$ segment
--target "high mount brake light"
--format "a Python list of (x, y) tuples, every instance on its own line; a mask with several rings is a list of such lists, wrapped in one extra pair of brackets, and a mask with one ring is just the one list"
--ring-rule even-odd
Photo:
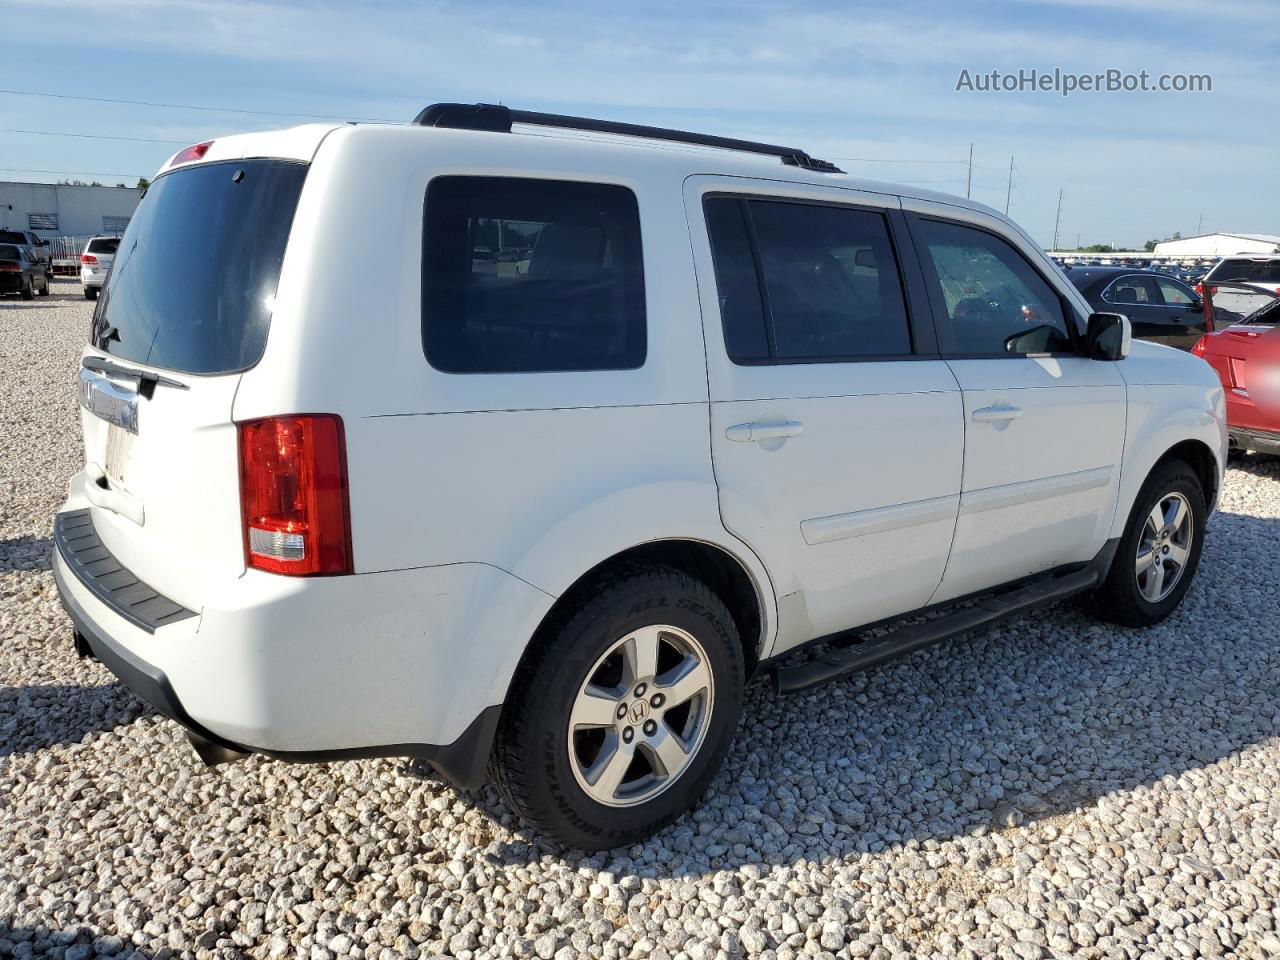
[(242, 512), (247, 566), (278, 574), (301, 576), (350, 574), (353, 569), (351, 547), (344, 432), (340, 417), (329, 414), (281, 416), (238, 424)]
[(209, 141), (189, 146), (176, 154), (170, 162), (169, 166), (173, 166), (202, 159), (212, 145), (214, 141)]

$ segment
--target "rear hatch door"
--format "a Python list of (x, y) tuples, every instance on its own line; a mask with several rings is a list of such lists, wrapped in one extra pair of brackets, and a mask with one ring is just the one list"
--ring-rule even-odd
[(231, 408), (242, 373), (257, 362), (264, 349), (289, 232), (307, 170), (306, 162), (280, 159), (233, 159), (192, 165), (161, 176), (150, 187), (119, 244), (111, 274), (97, 304), (79, 378), (86, 465), (83, 482), (94, 525), (103, 544), (136, 579), (187, 608), (199, 611), (213, 585), (241, 575), (244, 565), (238, 486), (237, 436)]

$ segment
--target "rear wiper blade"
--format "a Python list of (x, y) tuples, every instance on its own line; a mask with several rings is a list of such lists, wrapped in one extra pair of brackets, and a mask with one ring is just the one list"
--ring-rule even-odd
[(147, 371), (121, 365), (99, 357), (85, 357), (82, 361), (83, 368), (117, 378), (138, 380), (139, 392), (149, 399), (157, 385), (171, 387), (183, 390), (189, 389), (188, 384)]

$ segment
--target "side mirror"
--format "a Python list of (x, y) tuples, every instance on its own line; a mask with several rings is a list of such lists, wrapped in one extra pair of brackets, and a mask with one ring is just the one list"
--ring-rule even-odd
[(1116, 313), (1092, 313), (1088, 319), (1086, 342), (1086, 355), (1091, 359), (1105, 361), (1117, 361), (1123, 359), (1129, 354), (1132, 336), (1131, 325), (1128, 316)]

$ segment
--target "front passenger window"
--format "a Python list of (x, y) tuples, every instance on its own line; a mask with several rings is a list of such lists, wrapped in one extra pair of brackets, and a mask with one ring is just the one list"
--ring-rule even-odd
[(1072, 346), (1061, 299), (1049, 283), (1009, 243), (983, 230), (951, 223), (921, 219), (925, 245), (935, 271), (948, 318), (951, 343), (944, 345), (947, 353), (963, 355), (1015, 355), (1070, 351)]

